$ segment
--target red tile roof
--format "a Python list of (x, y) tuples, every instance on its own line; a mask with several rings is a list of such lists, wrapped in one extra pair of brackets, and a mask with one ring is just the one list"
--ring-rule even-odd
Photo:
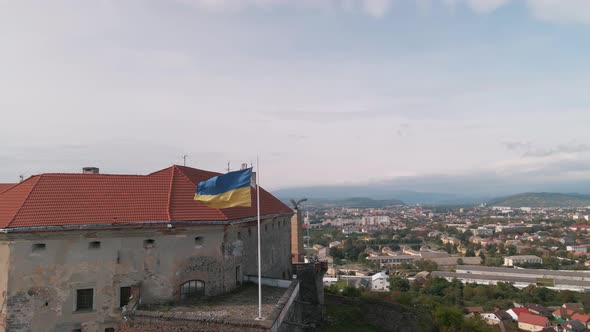
[(484, 312), (484, 311), (483, 307), (479, 306), (475, 306), (477, 307), (465, 307), (465, 310), (469, 313), (479, 313)]
[(519, 317), (519, 323), (529, 324), (532, 325), (544, 327), (548, 325), (549, 321), (546, 317), (541, 316), (528, 313), (522, 313)]
[[(106, 225), (110, 227), (125, 223), (191, 221), (225, 221), (256, 216), (256, 197), (254, 188), (252, 192), (252, 208), (238, 207), (226, 209), (211, 208), (192, 199), (198, 182), (220, 174), (176, 165), (148, 175), (67, 174), (44, 174), (31, 177), (26, 180), (3, 191), (0, 186), (0, 228), (12, 228), (50, 226), (89, 225)], [(285, 213), (292, 213), (291, 209), (269, 193), (261, 188), (260, 193), (262, 215)]]
[(529, 310), (525, 307), (516, 307), (511, 309), (515, 314), (516, 316), (520, 318), (520, 316), (524, 313), (529, 313)]
[(0, 193), (1, 193), (7, 190), (13, 186), (16, 184), (14, 184), (0, 183)]
[(590, 314), (584, 314), (576, 313), (571, 316), (572, 321), (573, 320), (577, 320), (585, 324), (587, 324), (590, 320)]
[(574, 310), (565, 308), (562, 307), (554, 311), (552, 314), (557, 317), (568, 317), (574, 314), (575, 312)]

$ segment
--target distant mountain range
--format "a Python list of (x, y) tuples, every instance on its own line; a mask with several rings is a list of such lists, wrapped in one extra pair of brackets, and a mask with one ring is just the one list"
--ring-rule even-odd
[(478, 205), (482, 203), (498, 206), (507, 206), (515, 208), (522, 207), (585, 207), (590, 206), (590, 195), (586, 195), (574, 193), (567, 193), (531, 192), (505, 196), (486, 194), (467, 194), (463, 195), (446, 193), (421, 192), (409, 190), (395, 190), (385, 186), (323, 186), (294, 188), (272, 191), (277, 197), (286, 202), (293, 198), (308, 198), (310, 204), (317, 204), (356, 208), (378, 208), (388, 206), (404, 204), (413, 205), (418, 204), (436, 206), (461, 206)]
[(493, 200), (487, 203), (488, 205), (497, 206), (505, 206), (514, 208), (525, 207), (586, 207), (590, 206), (590, 195), (571, 194), (551, 193), (523, 193)]
[(494, 201), (499, 197), (506, 197), (520, 193), (567, 193), (578, 193), (583, 195), (572, 194), (576, 197), (586, 195), (582, 198), (590, 197), (590, 179), (583, 178), (563, 180), (528, 181), (526, 177), (518, 176), (502, 176), (492, 172), (482, 172), (462, 175), (433, 175), (400, 177), (375, 181), (370, 183), (341, 185), (314, 185), (273, 190), (273, 194), (280, 198), (289, 199), (293, 198), (326, 199), (344, 199), (352, 197), (365, 197), (378, 200), (398, 199), (410, 205), (418, 204), (427, 205), (463, 206), (474, 205)]
[(284, 201), (297, 198), (306, 198), (316, 201), (337, 201), (349, 199), (352, 197), (361, 198), (384, 201), (401, 201), (407, 204), (442, 205), (473, 204), (477, 204), (485, 202), (493, 198), (486, 196), (476, 196), (460, 195), (445, 193), (421, 192), (409, 190), (396, 190), (382, 186), (362, 186), (328, 186), (306, 187), (293, 188), (274, 190), (273, 194)]
[(310, 199), (306, 204), (311, 206), (324, 207), (329, 207), (354, 208), (368, 208), (366, 209), (375, 208), (382, 208), (394, 206), (406, 205), (403, 201), (395, 199), (381, 200), (377, 200), (369, 198), (363, 197), (350, 197), (352, 198), (340, 199)]

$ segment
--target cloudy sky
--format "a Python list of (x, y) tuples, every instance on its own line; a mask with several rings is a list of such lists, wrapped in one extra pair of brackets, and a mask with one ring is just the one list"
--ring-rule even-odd
[(539, 184), (590, 179), (590, 0), (101, 0), (0, 0), (0, 182), (16, 182), (20, 174), (27, 176), (44, 172), (78, 172), (82, 166), (97, 166), (107, 173), (145, 174), (173, 164), (182, 164), (182, 154), (188, 154), (187, 165), (221, 172), (229, 160), (233, 167), (261, 156), (262, 183), (271, 189), (305, 185), (354, 184), (396, 180), (471, 177)]

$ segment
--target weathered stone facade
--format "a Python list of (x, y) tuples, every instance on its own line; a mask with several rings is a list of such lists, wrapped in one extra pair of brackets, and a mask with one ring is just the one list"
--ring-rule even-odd
[[(120, 297), (120, 288), (141, 284), (141, 298), (143, 304), (177, 302), (180, 297), (180, 285), (189, 280), (200, 280), (205, 282), (205, 296), (215, 296), (235, 289), (243, 275), (257, 275), (257, 234), (256, 221), (251, 219), (223, 224), (173, 224), (168, 228), (54, 231), (50, 232), (0, 234), (0, 305), (0, 331), (70, 331), (78, 329), (85, 331), (104, 331), (108, 328), (118, 329), (121, 320)], [(291, 275), (291, 214), (263, 218), (261, 226), (263, 277), (288, 279)], [(76, 292), (80, 289), (94, 289), (93, 310), (76, 311)], [(45, 244), (34, 250), (35, 245)]]
[(301, 210), (295, 209), (294, 212), (295, 212), (291, 219), (291, 240), (292, 262), (295, 263), (303, 263), (305, 260), (305, 254), (303, 242), (303, 231), (304, 233), (303, 224), (303, 219), (302, 215)]

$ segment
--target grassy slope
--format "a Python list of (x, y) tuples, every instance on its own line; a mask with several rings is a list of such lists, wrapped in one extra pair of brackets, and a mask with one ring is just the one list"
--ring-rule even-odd
[(557, 193), (524, 193), (503, 198), (492, 201), (487, 205), (503, 206), (507, 206), (515, 208), (522, 207), (583, 207), (590, 206), (590, 198), (582, 196), (561, 194)]

